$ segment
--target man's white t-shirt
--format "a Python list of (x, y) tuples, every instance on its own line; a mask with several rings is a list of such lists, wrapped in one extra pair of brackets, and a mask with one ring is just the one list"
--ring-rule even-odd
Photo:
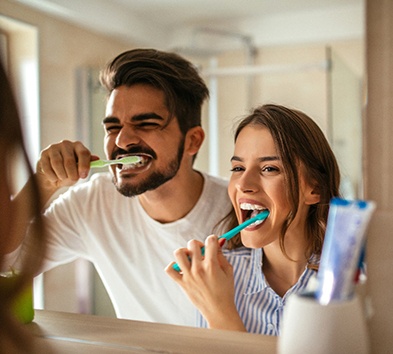
[(92, 176), (90, 181), (71, 188), (53, 202), (45, 213), (45, 219), (48, 230), (48, 250), (44, 266), (44, 270), (81, 258), (90, 260), (95, 266), (109, 294), (118, 317), (128, 319), (194, 326), (196, 325), (196, 310), (178, 285), (164, 272), (164, 268), (174, 259), (173, 251), (180, 247), (186, 247), (188, 240), (193, 239), (203, 240), (212, 233), (214, 228), (230, 211), (231, 205), (227, 192), (227, 181), (204, 174), (204, 185), (202, 194), (194, 208), (183, 218), (174, 222), (162, 224), (149, 217), (141, 206), (138, 197), (128, 198), (121, 195), (114, 186), (109, 173), (99, 173)]

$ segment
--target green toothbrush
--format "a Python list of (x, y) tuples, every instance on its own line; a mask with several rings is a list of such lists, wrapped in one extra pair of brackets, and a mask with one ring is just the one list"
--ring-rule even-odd
[(142, 159), (142, 158), (138, 156), (127, 156), (122, 158), (114, 160), (99, 160), (91, 161), (90, 163), (90, 167), (93, 168), (99, 168), (111, 165), (118, 164), (136, 164), (143, 160)]

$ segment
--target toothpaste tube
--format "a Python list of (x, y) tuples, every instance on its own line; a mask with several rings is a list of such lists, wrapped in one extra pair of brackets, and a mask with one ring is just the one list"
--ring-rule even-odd
[(332, 198), (330, 205), (328, 219), (318, 275), (318, 283), (316, 293), (316, 298), (321, 304), (326, 305), (333, 301), (342, 301), (350, 299), (354, 295), (356, 273), (361, 255), (365, 245), (365, 233), (370, 220), (375, 208), (375, 203), (369, 201), (357, 200), (351, 201), (338, 198)]

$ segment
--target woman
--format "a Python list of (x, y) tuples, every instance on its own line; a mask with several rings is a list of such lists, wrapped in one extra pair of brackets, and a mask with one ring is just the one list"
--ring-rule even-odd
[[(31, 214), (35, 215), (35, 222), (31, 226), (35, 234), (34, 243), (29, 244), (29, 249), (21, 267), (18, 271), (18, 277), (11, 283), (2, 278), (0, 289), (0, 350), (9, 353), (32, 353), (37, 348), (32, 345), (31, 337), (25, 331), (22, 325), (15, 319), (11, 310), (15, 299), (19, 295), (31, 284), (43, 257), (45, 249), (45, 237), (39, 211), (39, 193), (33, 178), (33, 173), (29, 163), (24, 145), (20, 123), (16, 105), (9, 82), (2, 65), (0, 64), (0, 191), (0, 203), (1, 207), (0, 220), (0, 266), (3, 271), (10, 271), (5, 256), (13, 247), (13, 243), (18, 233), (25, 232), (28, 222), (28, 218)], [(11, 200), (15, 193), (16, 170), (20, 171), (21, 165), (15, 161), (22, 162), (31, 178), (28, 187), (31, 196), (30, 200), (19, 200), (15, 198), (11, 204)]]
[(232, 171), (228, 191), (239, 224), (254, 214), (267, 209), (270, 215), (261, 224), (253, 224), (241, 231), (241, 241), (230, 245), (220, 252), (220, 244), (214, 235), (207, 237), (205, 244), (205, 257), (201, 255), (200, 249), (203, 245), (196, 241), (190, 241), (187, 248), (175, 250), (175, 257), (182, 271), (178, 274), (169, 264), (165, 271), (184, 289), (190, 299), (200, 311), (210, 328), (229, 329), (278, 336), (284, 307), (289, 295), (303, 291), (317, 270), (322, 248), (330, 198), (339, 195), (340, 173), (335, 157), (324, 135), (314, 121), (302, 112), (276, 105), (265, 105), (257, 108), (239, 124), (235, 133), (235, 152), (231, 159)]

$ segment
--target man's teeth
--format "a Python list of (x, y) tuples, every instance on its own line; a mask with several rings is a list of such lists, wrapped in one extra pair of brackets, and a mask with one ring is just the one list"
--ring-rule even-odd
[(144, 166), (147, 162), (149, 160), (141, 156), (141, 160), (139, 162), (128, 164), (122, 164), (121, 170), (134, 169)]

